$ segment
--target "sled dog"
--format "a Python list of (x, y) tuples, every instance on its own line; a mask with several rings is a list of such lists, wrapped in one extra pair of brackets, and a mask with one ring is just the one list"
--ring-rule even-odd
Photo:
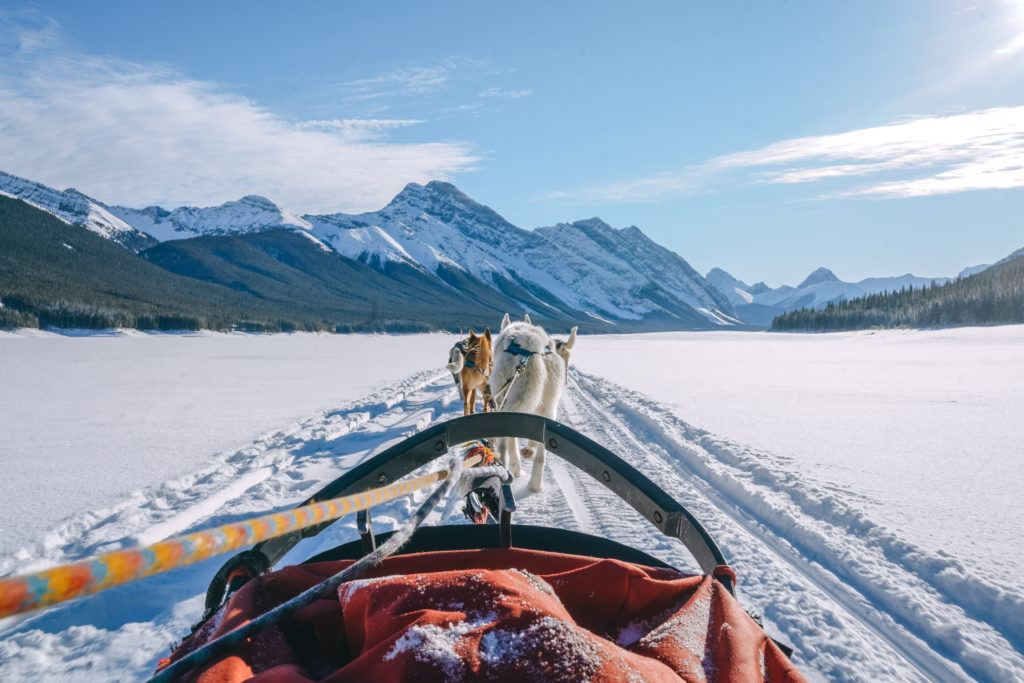
[(568, 339), (564, 340), (556, 338), (552, 339), (554, 346), (554, 351), (563, 359), (567, 373), (570, 356), (576, 340), (578, 327), (574, 326), (571, 330)]
[[(533, 325), (528, 313), (522, 322), (511, 322), (507, 313), (501, 322), (501, 329), (494, 341), (494, 365), (490, 380), (490, 388), (498, 410), (531, 413), (557, 420), (558, 403), (566, 382), (566, 365), (563, 356), (555, 351), (556, 344), (541, 327)], [(498, 453), (502, 462), (514, 477), (521, 476), (522, 470), (519, 450), (516, 438), (501, 438), (498, 444)], [(524, 450), (524, 455), (535, 451), (535, 460), (528, 488), (538, 493), (542, 488), (545, 453), (544, 444), (537, 443)]]
[(489, 411), (491, 402), (488, 381), (492, 365), (491, 329), (487, 328), (480, 337), (471, 329), (468, 338), (455, 344), (450, 352), (447, 367), (452, 374), (464, 404), (464, 415), (472, 414), (475, 409), (477, 390), (481, 392), (484, 413)]

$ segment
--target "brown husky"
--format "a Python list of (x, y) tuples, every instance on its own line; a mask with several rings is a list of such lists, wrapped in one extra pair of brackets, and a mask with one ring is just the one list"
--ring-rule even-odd
[(484, 412), (489, 412), (491, 400), (488, 382), (492, 367), (491, 331), (488, 327), (480, 337), (471, 330), (467, 339), (459, 342), (452, 348), (447, 366), (451, 372), (464, 402), (464, 415), (473, 414), (475, 407), (477, 389), (481, 391)]

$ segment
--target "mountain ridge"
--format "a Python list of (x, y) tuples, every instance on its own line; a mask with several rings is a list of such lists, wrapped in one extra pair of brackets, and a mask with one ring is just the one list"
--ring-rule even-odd
[[(579, 324), (588, 331), (630, 331), (713, 328), (740, 325), (729, 300), (712, 287), (684, 258), (654, 242), (636, 226), (615, 228), (596, 217), (526, 231), (446, 182), (409, 183), (381, 210), (359, 214), (298, 215), (262, 196), (250, 195), (212, 207), (179, 207), (171, 211), (155, 205), (139, 209), (104, 203), (71, 190), (61, 192), (37, 183), (5, 174), (2, 192), (19, 197), (70, 225), (86, 228), (136, 253), (145, 253), (163, 268), (261, 296), (286, 297), (269, 282), (244, 273), (246, 268), (269, 268), (300, 291), (313, 292), (308, 280), (288, 273), (286, 264), (269, 265), (244, 238), (283, 231), (302, 236), (306, 248), (288, 239), (286, 252), (307, 265), (318, 262), (311, 253), (298, 257), (295, 249), (328, 252), (371, 268), (362, 277), (372, 282), (371, 271), (385, 276), (377, 282), (381, 301), (388, 301), (386, 289), (408, 287), (429, 290), (438, 301), (465, 302), (477, 320), (481, 311), (525, 313), (555, 325)], [(220, 273), (196, 267), (197, 259), (221, 269)], [(228, 241), (208, 241), (217, 236)]]
[(341, 213), (303, 216), (313, 225), (312, 233), (342, 254), (380, 267), (388, 263), (409, 263), (444, 278), (443, 272), (460, 271), (509, 297), (531, 313), (551, 317), (587, 318), (613, 325), (643, 325), (647, 322), (660, 327), (697, 328), (738, 324), (729, 303), (681, 257), (653, 242), (636, 227), (616, 229), (596, 218), (527, 230), (515, 226), (489, 207), (475, 201), (449, 183), (433, 181), (424, 185), (410, 183), (381, 210), (359, 214)]
[(143, 209), (134, 209), (122, 206), (112, 206), (106, 207), (111, 213), (127, 223), (163, 242), (171, 240), (206, 236), (249, 233), (283, 228), (308, 231), (311, 226), (295, 214), (265, 197), (258, 195), (247, 195), (237, 200), (229, 201), (213, 207), (193, 207), (185, 206), (170, 210), (157, 206), (150, 206)]
[(154, 238), (110, 213), (103, 204), (72, 188), (62, 191), (0, 170), (0, 195), (18, 199), (49, 213), (67, 224), (83, 227), (132, 251), (137, 252), (156, 243)]
[[(820, 267), (813, 271), (796, 287), (788, 285), (772, 288), (761, 282), (748, 286), (723, 269), (716, 267), (709, 270), (706, 279), (731, 299), (741, 320), (750, 325), (768, 327), (776, 317), (802, 309), (821, 309), (827, 306), (879, 294), (885, 294), (911, 288), (920, 289), (935, 285), (941, 285), (980, 273), (1024, 255), (1024, 248), (1020, 248), (991, 265), (987, 264), (965, 268), (954, 278), (946, 277), (922, 277), (907, 273), (895, 276), (868, 277), (856, 282), (844, 282), (828, 268)], [(740, 300), (750, 298), (745, 302)]]

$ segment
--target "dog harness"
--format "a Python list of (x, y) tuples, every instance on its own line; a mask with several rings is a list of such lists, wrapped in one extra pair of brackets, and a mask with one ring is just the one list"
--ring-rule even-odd
[(505, 350), (509, 353), (519, 356), (527, 357), (534, 355), (547, 355), (552, 352), (551, 347), (546, 347), (542, 352), (531, 351), (519, 345), (515, 337), (513, 337)]
[(468, 340), (461, 340), (455, 344), (453, 348), (458, 349), (463, 356), (463, 366), (470, 368), (476, 367), (476, 362), (470, 357), (468, 349)]
[[(464, 339), (456, 343), (452, 348), (460, 351), (463, 357), (463, 366), (469, 368), (474, 368), (478, 366), (478, 364), (475, 358), (479, 348), (470, 349), (468, 343), (468, 339)], [(489, 374), (491, 368), (487, 368), (486, 374)]]

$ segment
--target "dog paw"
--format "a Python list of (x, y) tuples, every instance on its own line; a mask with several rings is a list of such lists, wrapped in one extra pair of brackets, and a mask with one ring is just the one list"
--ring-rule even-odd
[(538, 493), (542, 491), (543, 485), (542, 480), (535, 481), (531, 480), (528, 486), (528, 490), (534, 493)]
[(528, 446), (521, 449), (521, 457), (527, 460), (532, 460), (536, 453), (536, 448), (532, 446)]

